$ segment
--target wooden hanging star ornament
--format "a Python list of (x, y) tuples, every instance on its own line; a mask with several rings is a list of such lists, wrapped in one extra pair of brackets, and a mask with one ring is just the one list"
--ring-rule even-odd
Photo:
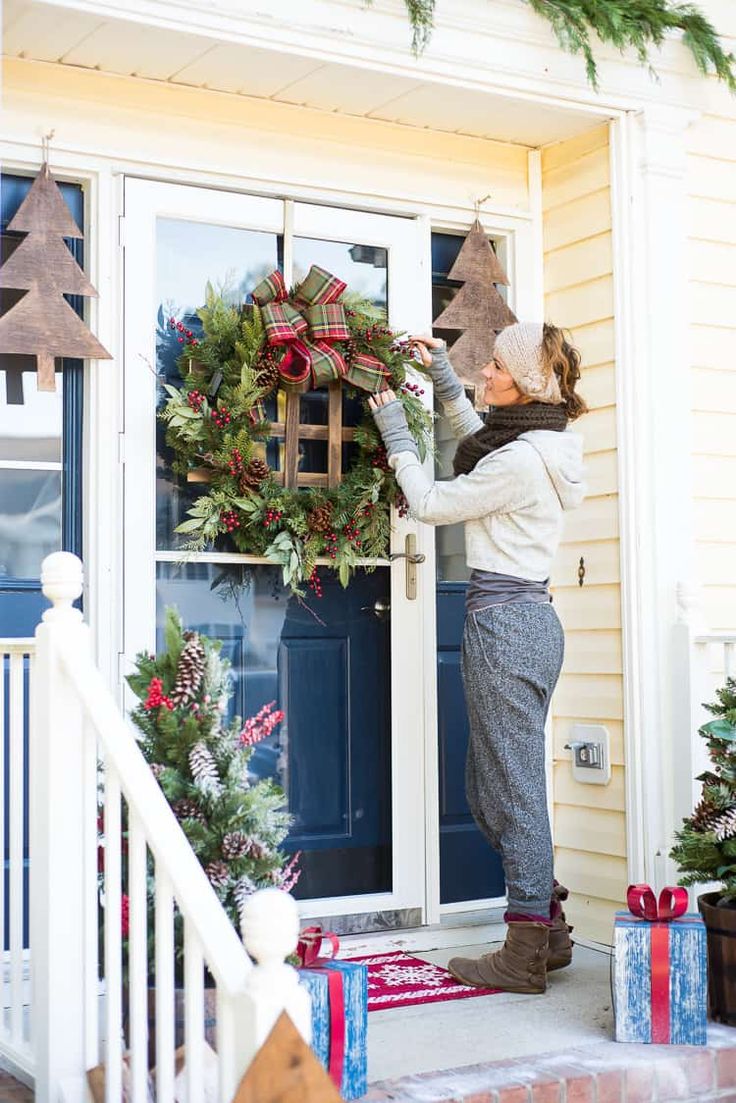
[(451, 348), (450, 357), (453, 366), (460, 379), (476, 391), (476, 407), (481, 405), (486, 384), (479, 372), (492, 358), (496, 335), (504, 328), (517, 320), (497, 289), (496, 284), (508, 285), (509, 281), (488, 239), (480, 221), (476, 219), (447, 278), (464, 282), (448, 305), (434, 321), (433, 327), (464, 331)]
[(4, 353), (35, 356), (37, 361), (37, 386), (40, 391), (55, 391), (55, 357), (111, 359), (110, 355), (64, 298), (65, 294), (96, 297), (97, 293), (86, 277), (63, 240), (67, 237), (82, 239), (83, 234), (72, 217), (45, 161), (28, 194), (7, 229), (26, 234), (0, 270), (0, 287), (26, 291), (25, 295), (0, 318), (0, 348)]

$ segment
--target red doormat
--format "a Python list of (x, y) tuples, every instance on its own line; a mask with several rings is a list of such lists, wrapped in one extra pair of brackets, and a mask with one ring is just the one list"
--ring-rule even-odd
[(498, 990), (472, 987), (458, 983), (446, 969), (399, 951), (376, 955), (350, 958), (345, 960), (364, 963), (368, 966), (368, 1012), (373, 1011), (496, 994)]

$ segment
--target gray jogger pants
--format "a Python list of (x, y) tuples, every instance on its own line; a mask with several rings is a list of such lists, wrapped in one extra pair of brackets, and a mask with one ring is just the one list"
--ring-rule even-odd
[(509, 911), (548, 915), (553, 884), (553, 855), (546, 796), (545, 750), (545, 723), (551, 697), (560, 673), (564, 651), (563, 629), (551, 604), (523, 602), (495, 605), (467, 615), (463, 636), (462, 671), (470, 730), (466, 768), (466, 788), (469, 807), (481, 831), (501, 857), (505, 875)]

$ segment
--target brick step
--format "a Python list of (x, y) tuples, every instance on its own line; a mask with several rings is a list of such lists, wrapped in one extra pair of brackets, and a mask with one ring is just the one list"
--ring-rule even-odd
[(686, 1103), (736, 1103), (736, 1029), (710, 1024), (707, 1047), (659, 1046), (639, 1046), (604, 1042), (558, 1052), (401, 1078), (372, 1085), (363, 1103), (490, 1103), (663, 1103), (676, 1100)]

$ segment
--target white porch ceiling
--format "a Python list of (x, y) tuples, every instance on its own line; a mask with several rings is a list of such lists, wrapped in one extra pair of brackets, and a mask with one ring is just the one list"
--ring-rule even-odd
[(563, 106), (546, 105), (477, 88), (466, 88), (417, 75), (403, 75), (271, 49), (177, 30), (163, 29), (127, 19), (121, 10), (119, 19), (34, 0), (3, 0), (3, 54), (228, 93), (428, 129), (521, 144), (532, 147), (563, 139), (593, 126), (604, 115), (584, 115)]

